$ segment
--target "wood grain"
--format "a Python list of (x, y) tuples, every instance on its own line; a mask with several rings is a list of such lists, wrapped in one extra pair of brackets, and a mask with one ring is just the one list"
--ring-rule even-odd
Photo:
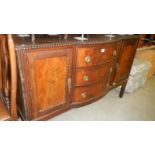
[(73, 97), (73, 102), (77, 103), (86, 102), (88, 100), (93, 100), (93, 98), (97, 97), (95, 96), (100, 96), (105, 90), (106, 92), (107, 87), (106, 89), (106, 81), (102, 82), (89, 86), (75, 88), (74, 94)]
[(120, 56), (118, 64), (119, 64), (118, 69), (115, 80), (115, 82), (117, 82), (122, 79), (124, 78), (128, 78), (132, 64), (136, 50), (136, 48), (138, 41), (136, 40), (125, 40), (122, 45), (120, 53)]
[(43, 111), (58, 105), (63, 104), (65, 103), (66, 99), (65, 94), (66, 90), (67, 72), (67, 60), (65, 56), (61, 56), (63, 57), (56, 57), (38, 60), (35, 61), (35, 75), (36, 91), (38, 108), (39, 111)]
[[(102, 81), (110, 74), (111, 71), (112, 73), (113, 67), (112, 62), (108, 63), (106, 63), (106, 64), (93, 67), (85, 68), (81, 68), (77, 69), (76, 74), (75, 86), (80, 86), (92, 84), (97, 82)], [(84, 78), (86, 75), (88, 79), (86, 81)]]
[[(107, 44), (99, 46), (96, 45), (95, 47), (87, 48), (78, 48), (77, 53), (77, 67), (82, 67), (91, 66), (99, 64), (102, 64), (109, 61), (113, 59), (117, 54), (117, 44)], [(87, 57), (88, 56), (91, 58), (90, 62), (86, 62), (85, 58)], [(102, 52), (103, 51), (105, 52)], [(115, 54), (116, 52), (116, 55)]]
[(72, 49), (61, 49), (57, 48), (53, 49), (49, 49), (33, 50), (28, 50), (27, 53), (20, 52), (21, 56), (23, 56), (24, 60), (22, 64), (21, 68), (23, 72), (21, 76), (27, 85), (25, 85), (24, 89), (25, 101), (22, 102), (28, 101), (27, 102), (27, 114), (29, 117), (29, 119), (32, 119), (53, 111), (63, 107), (68, 104), (69, 100), (69, 96), (68, 79), (70, 79), (71, 73), (72, 53)]

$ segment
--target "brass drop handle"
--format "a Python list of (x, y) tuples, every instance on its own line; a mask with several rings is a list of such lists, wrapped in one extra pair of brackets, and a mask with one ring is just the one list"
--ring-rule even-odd
[(117, 54), (116, 50), (113, 51), (113, 56), (116, 56)]
[(88, 81), (89, 79), (90, 78), (86, 75), (83, 76), (83, 81)]
[(68, 78), (68, 90), (70, 94), (71, 91), (71, 78)]
[(81, 97), (84, 98), (86, 98), (86, 93), (84, 91), (82, 94), (81, 92)]
[(113, 70), (112, 66), (109, 71), (110, 71), (111, 74)]
[(86, 56), (85, 59), (85, 60), (87, 63), (91, 61), (91, 57), (90, 56)]

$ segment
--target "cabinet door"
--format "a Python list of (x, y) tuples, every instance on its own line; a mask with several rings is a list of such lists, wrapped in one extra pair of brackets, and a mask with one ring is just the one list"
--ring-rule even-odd
[(28, 105), (30, 113), (30, 118), (35, 118), (49, 113), (53, 111), (53, 110), (57, 110), (61, 109), (69, 103), (69, 99), (70, 87), (68, 84), (68, 81), (70, 85), (71, 76), (71, 71), (72, 49), (45, 49), (41, 50), (33, 50), (26, 52), (25, 57), (25, 59), (27, 63), (27, 68), (25, 68), (25, 84), (26, 90), (25, 94), (27, 97), (28, 101)]
[(135, 54), (136, 49), (138, 41), (137, 39), (134, 39), (130, 40), (125, 40), (123, 41), (120, 53), (119, 62), (117, 65), (118, 68), (117, 71), (115, 78), (115, 82), (118, 82), (127, 78), (128, 78), (133, 61)]

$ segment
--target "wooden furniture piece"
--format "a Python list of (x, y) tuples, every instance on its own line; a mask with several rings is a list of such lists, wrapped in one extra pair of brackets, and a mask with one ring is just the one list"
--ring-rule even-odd
[(7, 36), (5, 35), (0, 35), (0, 120), (17, 120), (16, 100), (16, 88), (17, 84), (16, 82), (17, 78), (16, 73), (17, 73), (16, 68), (16, 62), (14, 45), (11, 34)]
[(139, 39), (137, 36), (120, 36), (118, 35), (111, 39), (102, 35), (89, 35), (89, 40), (85, 41), (78, 41), (73, 38), (68, 36), (67, 39), (61, 38), (58, 39), (49, 37), (36, 37), (35, 42), (32, 42), (30, 38), (20, 38), (15, 35), (13, 39), (14, 39), (17, 62), (17, 73), (18, 77), (17, 84), (17, 102), (18, 110), (23, 120), (46, 120), (55, 116), (74, 107), (79, 107), (93, 102), (104, 96), (110, 90), (120, 85), (122, 86), (120, 93), (120, 97), (123, 97), (124, 91), (135, 54)]

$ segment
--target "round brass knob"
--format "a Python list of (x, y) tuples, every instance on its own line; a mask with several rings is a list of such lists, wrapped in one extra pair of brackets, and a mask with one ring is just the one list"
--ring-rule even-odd
[(102, 50), (101, 48), (101, 53), (103, 53), (107, 50), (103, 48)]
[(89, 79), (87, 75), (83, 76), (83, 81), (88, 81)]
[(84, 91), (82, 94), (81, 92), (81, 97), (84, 98), (86, 98), (86, 93)]
[(90, 56), (86, 56), (85, 59), (85, 60), (87, 63), (91, 61), (91, 57)]
[(115, 81), (114, 83), (113, 81), (113, 85), (116, 85)]

